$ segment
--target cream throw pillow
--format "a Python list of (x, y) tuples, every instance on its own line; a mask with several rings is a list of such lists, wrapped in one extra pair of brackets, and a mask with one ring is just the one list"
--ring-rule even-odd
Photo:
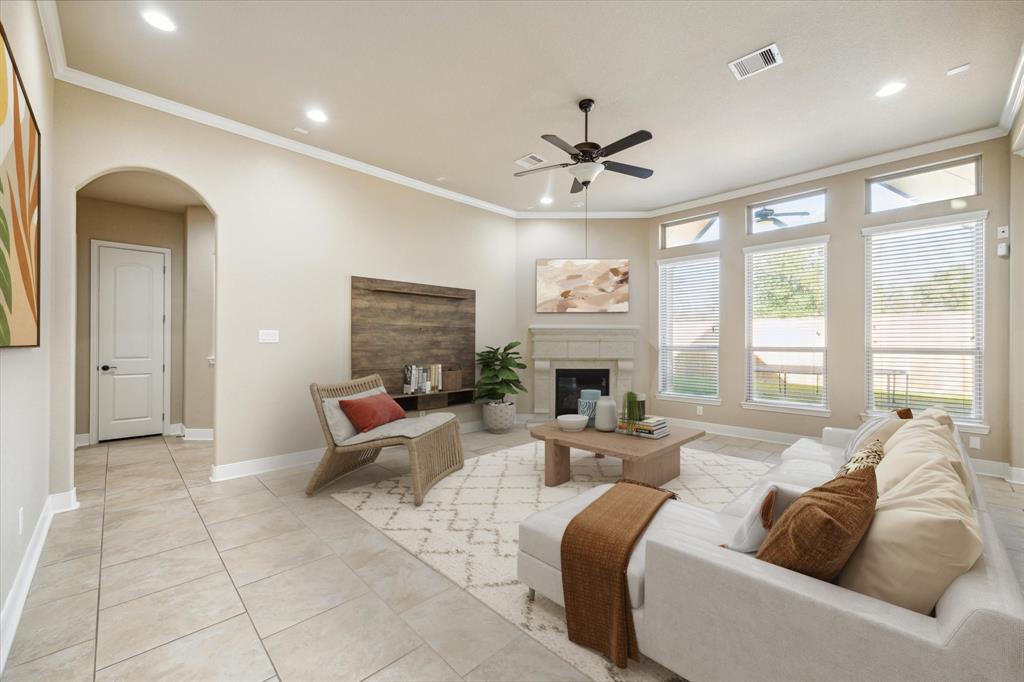
[(982, 540), (979, 526), (959, 478), (946, 460), (931, 457), (884, 494), (880, 494), (871, 526), (836, 581), (841, 586), (926, 615), (930, 614), (938, 600), (953, 581), (971, 568), (982, 553)]
[(943, 458), (950, 464), (960, 479), (969, 497), (973, 490), (971, 478), (952, 432), (944, 425), (933, 418), (923, 416), (908, 421), (885, 442), (884, 447), (886, 456), (879, 465), (877, 473), (880, 496), (897, 483), (929, 456)]
[(934, 406), (926, 409), (920, 416), (934, 419), (941, 424), (947, 427), (951, 433), (954, 431), (954, 423), (948, 412), (938, 406)]
[(384, 387), (377, 387), (349, 396), (322, 399), (324, 413), (335, 444), (340, 444), (356, 435), (357, 431), (341, 408), (339, 402), (341, 400), (355, 400), (386, 392)]
[(847, 461), (857, 452), (874, 440), (878, 440), (884, 445), (892, 435), (908, 422), (893, 415), (881, 415), (883, 416), (872, 417), (863, 422), (853, 435), (847, 444), (845, 454)]

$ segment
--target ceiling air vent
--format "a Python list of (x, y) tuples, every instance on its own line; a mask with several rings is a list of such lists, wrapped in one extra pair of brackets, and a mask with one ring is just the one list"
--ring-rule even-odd
[(780, 50), (776, 44), (772, 44), (748, 55), (729, 63), (729, 67), (737, 80), (742, 80), (757, 73), (779, 65), (783, 62)]
[(513, 162), (517, 165), (525, 169), (529, 169), (539, 165), (545, 161), (543, 158), (536, 154), (531, 153)]

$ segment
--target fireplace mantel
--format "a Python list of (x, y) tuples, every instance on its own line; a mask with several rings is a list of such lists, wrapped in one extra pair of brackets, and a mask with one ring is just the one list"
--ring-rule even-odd
[(633, 388), (633, 376), (639, 331), (639, 326), (571, 325), (533, 325), (529, 327), (532, 352), (534, 408), (536, 414), (554, 415), (555, 383), (555, 369), (609, 369), (612, 395), (617, 401), (621, 401), (622, 395)]

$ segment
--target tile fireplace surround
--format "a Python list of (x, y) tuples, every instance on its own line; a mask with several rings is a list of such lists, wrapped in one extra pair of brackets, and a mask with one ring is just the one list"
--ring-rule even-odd
[(610, 376), (609, 384), (612, 396), (619, 402), (626, 391), (633, 390), (634, 368), (639, 332), (638, 326), (558, 325), (532, 325), (529, 329), (532, 352), (534, 413), (553, 416), (555, 411), (556, 369), (608, 369)]

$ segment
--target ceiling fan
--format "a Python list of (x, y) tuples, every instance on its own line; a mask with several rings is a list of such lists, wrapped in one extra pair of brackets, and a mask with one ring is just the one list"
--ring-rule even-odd
[(807, 211), (790, 212), (776, 213), (773, 209), (765, 207), (754, 212), (755, 223), (771, 223), (778, 227), (788, 227), (787, 223), (779, 219), (779, 217), (790, 216), (807, 216), (811, 213)]
[(585, 116), (584, 129), (584, 141), (573, 146), (553, 134), (544, 134), (542, 138), (570, 155), (571, 162), (551, 165), (518, 172), (513, 175), (518, 177), (554, 169), (568, 168), (574, 179), (570, 193), (578, 193), (587, 187), (604, 170), (620, 173), (643, 179), (653, 176), (653, 170), (613, 161), (600, 161), (602, 157), (607, 157), (651, 139), (653, 135), (645, 130), (640, 130), (606, 146), (589, 141), (589, 115), (595, 104), (594, 99), (583, 99), (577, 104)]

